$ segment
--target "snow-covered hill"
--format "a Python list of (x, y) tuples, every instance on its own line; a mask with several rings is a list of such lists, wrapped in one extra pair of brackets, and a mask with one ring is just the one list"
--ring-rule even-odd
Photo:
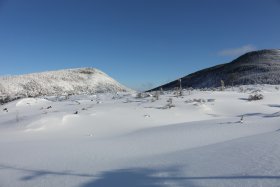
[(47, 95), (67, 95), (87, 93), (120, 92), (128, 91), (128, 89), (107, 75), (101, 71), (93, 68), (80, 68), (78, 69), (69, 69), (57, 71), (52, 71), (40, 73), (36, 73), (24, 75), (0, 77), (0, 101), (11, 100), (15, 98), (32, 97)]
[[(221, 80), (223, 80), (226, 86), (246, 85), (253, 84), (271, 84), (273, 85), (280, 84), (280, 49), (272, 49), (270, 50), (263, 50), (250, 52), (243, 55), (229, 63), (219, 65), (198, 71), (181, 78), (181, 83), (183, 88), (189, 88), (187, 87), (198, 88), (202, 88), (217, 87), (221, 86)], [(153, 89), (151, 90), (158, 90), (162, 88), (166, 90), (174, 89), (180, 85), (179, 81), (176, 80), (171, 82)]]
[[(8, 103), (0, 107), (0, 187), (44, 187), (49, 186), (72, 187), (232, 187), (277, 187), (280, 183), (280, 93), (279, 88), (272, 85), (232, 87), (222, 91), (184, 90), (183, 96), (177, 96), (172, 92), (165, 92), (157, 98), (147, 97), (141, 99), (130, 93), (84, 95), (72, 96), (61, 101), (55, 97), (33, 98), (26, 98)], [(261, 100), (249, 101), (248, 96), (257, 92), (265, 97)], [(165, 107), (171, 100), (173, 104), (172, 108)]]

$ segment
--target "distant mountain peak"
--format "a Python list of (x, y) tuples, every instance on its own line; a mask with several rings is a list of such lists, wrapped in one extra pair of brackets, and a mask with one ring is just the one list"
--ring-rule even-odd
[[(181, 78), (182, 86), (184, 88), (202, 88), (217, 87), (221, 86), (221, 80), (224, 81), (226, 86), (246, 85), (251, 84), (271, 84), (276, 85), (280, 84), (280, 49), (266, 49), (262, 50), (249, 52), (241, 56), (229, 63), (223, 64), (218, 65), (195, 72)], [(179, 86), (178, 80), (176, 80), (161, 86), (160, 86), (148, 91), (158, 90), (161, 89), (168, 90), (173, 89)]]
[(51, 95), (88, 94), (98, 93), (113, 92), (125, 92), (130, 90), (113, 79), (103, 72), (94, 68), (88, 67), (86, 68), (64, 69), (65, 70), (50, 71), (38, 73), (34, 73), (22, 75), (0, 77), (0, 101), (9, 98), (36, 97), (36, 96)]

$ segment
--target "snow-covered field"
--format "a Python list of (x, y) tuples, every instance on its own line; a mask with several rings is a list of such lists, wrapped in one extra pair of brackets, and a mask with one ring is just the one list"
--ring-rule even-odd
[[(1, 106), (0, 117), (0, 187), (16, 187), (20, 186), (33, 187), (49, 186), (98, 187), (134, 187), (181, 186), (196, 187), (209, 186), (213, 187), (228, 186), (258, 186), (273, 187), (280, 186), (280, 91), (273, 86), (247, 86), (242, 93), (239, 88), (222, 91), (185, 91), (182, 97), (175, 97), (173, 93), (167, 93), (160, 95), (158, 101), (150, 97), (144, 98), (136, 98), (134, 94), (102, 94), (83, 96), (37, 98), (28, 98), (15, 101)], [(256, 101), (246, 100), (253, 90), (247, 88), (260, 89), (265, 99)], [(172, 98), (175, 107), (165, 108), (168, 98)], [(243, 123), (239, 122), (243, 115)]]

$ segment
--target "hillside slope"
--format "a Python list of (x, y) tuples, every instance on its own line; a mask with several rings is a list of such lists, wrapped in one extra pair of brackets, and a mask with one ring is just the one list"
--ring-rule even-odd
[[(271, 50), (263, 50), (251, 52), (245, 54), (236, 59), (229, 63), (222, 64), (198, 71), (181, 78), (182, 82), (182, 87), (185, 88), (191, 87), (194, 88), (200, 88), (219, 87), (221, 84), (221, 80), (225, 81), (225, 85), (238, 85), (261, 84), (280, 84), (280, 49), (273, 49)], [(157, 90), (161, 88), (165, 90), (173, 89), (179, 86), (179, 82), (180, 81), (176, 80), (171, 82), (153, 89), (151, 90)]]
[(93, 68), (80, 68), (78, 69), (70, 69), (55, 71), (51, 71), (47, 72), (22, 75), (17, 76), (5, 77), (0, 78), (0, 95), (3, 101), (8, 99), (27, 97), (33, 97), (45, 95), (67, 95), (72, 94), (95, 93), (116, 92), (120, 92), (127, 91), (128, 89), (107, 75), (101, 71)]

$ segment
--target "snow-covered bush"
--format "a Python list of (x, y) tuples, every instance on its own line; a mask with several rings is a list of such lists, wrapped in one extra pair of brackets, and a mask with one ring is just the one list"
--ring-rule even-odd
[(167, 109), (169, 109), (173, 107), (175, 107), (174, 103), (173, 105), (173, 100), (174, 99), (170, 98), (167, 100), (167, 104), (162, 108)]
[(184, 101), (187, 103), (194, 103), (192, 102), (200, 103), (204, 103), (207, 101), (204, 99), (199, 98), (201, 99), (191, 99)]
[(27, 97), (32, 97), (40, 95), (43, 93), (43, 89), (42, 86), (35, 81), (33, 80), (30, 81), (24, 84), (22, 84), (22, 88), (26, 91)]
[(0, 83), (0, 95), (5, 94), (5, 90), (4, 86)]
[(160, 93), (161, 92), (157, 91), (153, 94), (153, 97), (156, 99), (154, 100), (159, 100)]
[(142, 98), (146, 98), (152, 96), (152, 94), (147, 93), (143, 92), (145, 93), (140, 92), (136, 94), (136, 98), (139, 98), (137, 99)]
[(11, 96), (7, 95), (9, 96), (0, 96), (0, 103), (1, 105), (15, 100), (22, 98), (24, 96)]
[(173, 93), (174, 96), (177, 97), (183, 96), (183, 89), (182, 89), (178, 87), (176, 87), (174, 92)]
[(162, 87), (160, 89), (160, 95), (163, 95), (164, 93), (164, 91)]
[(241, 85), (239, 88), (239, 92), (243, 93), (244, 91), (244, 89)]
[(248, 100), (250, 101), (261, 100), (265, 97), (263, 95), (259, 93), (254, 93), (256, 94), (249, 95)]
[(189, 99), (185, 101), (185, 103), (189, 103), (202, 104), (206, 103), (215, 102), (215, 99), (204, 99), (201, 98), (197, 99)]
[(142, 98), (142, 93), (140, 92), (136, 94), (135, 98), (139, 99)]
[(215, 102), (215, 99), (207, 99), (207, 102)]

